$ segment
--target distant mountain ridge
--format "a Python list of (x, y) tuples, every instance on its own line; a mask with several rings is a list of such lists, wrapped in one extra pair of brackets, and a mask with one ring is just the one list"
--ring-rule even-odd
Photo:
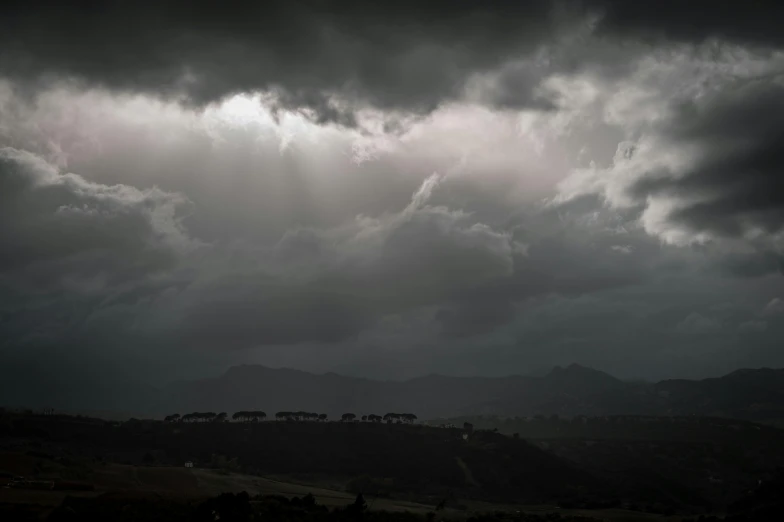
[(736, 371), (722, 377), (700, 380), (666, 380), (650, 384), (628, 383), (599, 370), (573, 364), (566, 367), (557, 367), (543, 377), (515, 376), (497, 378), (483, 377), (454, 377), (433, 375), (402, 381), (378, 381), (329, 373), (320, 375), (292, 369), (274, 369), (262, 366), (246, 365), (233, 367), (217, 378), (173, 383), (161, 391), (159, 407), (167, 411), (234, 411), (244, 409), (261, 409), (271, 413), (281, 410), (304, 410), (326, 413), (333, 418), (345, 412), (383, 414), (389, 411), (416, 413), (420, 419), (440, 418), (465, 415), (532, 416), (536, 415), (585, 416), (621, 415), (696, 415), (726, 417), (773, 423), (784, 421), (784, 369), (746, 369)]

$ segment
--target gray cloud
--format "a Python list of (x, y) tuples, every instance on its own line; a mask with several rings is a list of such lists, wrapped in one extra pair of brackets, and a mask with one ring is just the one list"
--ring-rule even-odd
[(187, 335), (191, 343), (221, 344), (228, 347), (247, 348), (260, 345), (340, 341), (355, 335), (383, 316), (447, 300), (459, 292), (510, 275), (513, 267), (514, 243), (510, 235), (477, 222), (463, 212), (430, 205), (429, 200), (440, 179), (435, 174), (426, 180), (403, 210), (376, 218), (361, 217), (333, 229), (296, 229), (288, 231), (271, 250), (238, 252), (247, 262), (248, 256), (258, 255), (258, 268), (225, 276), (209, 276), (190, 285), (170, 301), (163, 303), (160, 314), (166, 314), (171, 307), (179, 319), (162, 326)]
[[(784, 227), (784, 201), (780, 175), (784, 167), (778, 136), (784, 131), (783, 120), (784, 87), (781, 65), (777, 60), (735, 67), (725, 56), (719, 66), (707, 65), (701, 58), (672, 68), (695, 76), (703, 82), (693, 93), (687, 90), (666, 99), (663, 90), (652, 90), (651, 86), (630, 81), (630, 89), (636, 89), (640, 106), (625, 105), (629, 101), (610, 101), (631, 114), (643, 115), (631, 118), (626, 132), (634, 139), (620, 143), (611, 167), (578, 169), (562, 185), (558, 201), (572, 201), (581, 194), (600, 193), (611, 207), (636, 214), (647, 232), (675, 245), (697, 245), (717, 254), (717, 267), (737, 275), (753, 276), (781, 270), (782, 234)], [(637, 76), (651, 83), (648, 78), (657, 74), (656, 68), (647, 64)], [(661, 82), (671, 81), (667, 74)]]
[[(464, 98), (473, 78), (491, 72), (482, 100), (498, 107), (554, 108), (553, 101), (535, 87), (551, 72), (572, 71), (591, 63), (607, 62), (605, 55), (580, 52), (585, 44), (568, 44), (569, 34), (581, 28), (596, 29), (601, 34), (635, 40), (652, 35), (687, 41), (721, 37), (762, 44), (781, 43), (775, 13), (782, 11), (776, 2), (764, 2), (765, 17), (756, 16), (744, 3), (733, 1), (720, 7), (706, 1), (684, 7), (678, 2), (598, 0), (538, 0), (530, 2), (459, 2), (433, 1), (421, 6), (391, 2), (332, 2), (301, 0), (296, 2), (241, 2), (231, 5), (170, 1), (147, 5), (110, 2), (82, 9), (76, 5), (14, 3), (6, 7), (0, 31), (0, 65), (6, 75), (25, 80), (29, 86), (48, 83), (54, 78), (73, 78), (88, 85), (171, 96), (185, 96), (187, 102), (201, 105), (235, 93), (259, 90), (279, 92), (279, 105), (288, 108), (306, 107), (315, 112), (315, 121), (355, 125), (353, 110), (362, 106), (426, 113), (446, 101)], [(581, 59), (557, 52), (557, 46), (572, 45)], [(538, 67), (514, 67), (522, 56), (538, 62)], [(615, 67), (623, 65), (610, 58)]]
[(777, 297), (768, 302), (765, 306), (762, 312), (762, 316), (779, 316), (784, 315), (784, 301)]
[(0, 156), (0, 330), (4, 359), (26, 368), (58, 351), (73, 367), (86, 360), (140, 367), (152, 361), (187, 375), (247, 361), (387, 376), (413, 376), (428, 372), (504, 374), (577, 361), (634, 376), (706, 375), (745, 364), (779, 364), (780, 312), (783, 225), (778, 138), (784, 131), (779, 28), (774, 15), (756, 17), (738, 1), (702, 10), (678, 2), (564, 1), (530, 2), (427, 2), (417, 6), (386, 2), (260, 2), (232, 7), (198, 3), (105, 3), (88, 11), (58, 4), (11, 5), (0, 21)]
[(3, 347), (12, 351), (23, 346), (68, 345), (72, 336), (80, 336), (94, 311), (110, 303), (113, 298), (165, 274), (180, 264), (182, 258), (203, 246), (187, 235), (181, 221), (189, 206), (188, 200), (181, 195), (154, 189), (144, 191), (125, 185), (108, 186), (91, 182), (76, 174), (64, 173), (34, 154), (16, 149), (4, 148), (0, 150), (0, 218), (4, 224), (0, 233), (2, 252), (0, 256), (0, 331)]
[(489, 299), (481, 302), (463, 302), (452, 306), (439, 309), (435, 317), (441, 328), (442, 333), (448, 338), (461, 337), (468, 337), (490, 332), (514, 320), (514, 308), (511, 302), (501, 299)]
[[(9, 216), (15, 224), (32, 223), (32, 217), (78, 212), (81, 219), (73, 224), (66, 218), (51, 223), (52, 229), (19, 229), (3, 240), (10, 245), (42, 240), (48, 251), (36, 253), (39, 261), (17, 248), (18, 259), (9, 259), (4, 274), (10, 282), (20, 269), (32, 273), (37, 264), (53, 278), (51, 292), (62, 290), (63, 281), (70, 281), (69, 309), (64, 322), (58, 322), (61, 299), (35, 311), (18, 306), (8, 324), (18, 329), (15, 338), (51, 324), (49, 337), (123, 335), (139, 340), (148, 339), (176, 348), (186, 346), (220, 349), (246, 349), (259, 346), (307, 343), (337, 343), (353, 338), (387, 316), (434, 306), (441, 308), (436, 317), (445, 336), (465, 337), (485, 333), (514, 319), (512, 304), (534, 296), (554, 293), (576, 295), (640, 282), (642, 276), (637, 263), (619, 263), (610, 246), (611, 237), (581, 241), (567, 235), (540, 238), (480, 223), (472, 214), (430, 203), (444, 179), (436, 174), (425, 180), (404, 209), (375, 217), (361, 216), (332, 228), (297, 228), (288, 230), (274, 246), (241, 245), (215, 248), (190, 237), (176, 211), (188, 202), (180, 196), (158, 190), (140, 191), (127, 186), (109, 186), (88, 182), (76, 174), (60, 174), (57, 169), (28, 153), (9, 151), (9, 173), (21, 174), (26, 190), (40, 190), (34, 201), (39, 208), (23, 206), (30, 214)], [(46, 201), (46, 190), (63, 185), (55, 201)], [(31, 304), (33, 286), (17, 290)], [(7, 191), (11, 201), (20, 206), (25, 198)], [(64, 234), (69, 238), (63, 246), (55, 237)]]
[(714, 318), (708, 317), (698, 313), (692, 313), (676, 324), (675, 329), (676, 332), (688, 335), (716, 334), (721, 332), (722, 328), (721, 326)]
[(316, 119), (353, 123), (350, 116), (330, 105), (327, 98), (334, 95), (348, 102), (427, 113), (443, 101), (458, 98), (469, 75), (486, 71), (523, 52), (527, 52), (552, 39), (559, 23), (552, 18), (550, 2), (540, 1), (522, 4), (429, 2), (421, 6), (382, 3), (301, 1), (297, 2), (246, 2), (230, 7), (197, 2), (164, 2), (146, 6), (113, 2), (87, 10), (42, 4), (33, 9), (23, 3), (8, 8), (2, 27), (0, 63), (6, 74), (34, 81), (46, 81), (53, 76), (75, 77), (91, 85), (172, 95), (184, 92), (190, 102), (201, 104), (243, 91), (279, 89), (283, 92), (280, 103), (287, 107), (304, 106), (320, 111)]
[(776, 22), (784, 16), (784, 7), (775, 0), (762, 0), (751, 5), (739, 0), (732, 0), (720, 4), (707, 0), (692, 0), (687, 5), (677, 0), (646, 0), (635, 2), (626, 2), (622, 0), (599, 0), (588, 2), (603, 15), (599, 25), (600, 32), (655, 40), (663, 38), (682, 41), (700, 41), (711, 38), (762, 45), (781, 44), (784, 40)]
[(752, 334), (765, 332), (767, 328), (767, 323), (764, 321), (752, 320), (741, 323), (738, 327), (738, 331), (745, 333), (750, 333)]
[(105, 283), (121, 282), (125, 278), (170, 266), (174, 256), (197, 246), (185, 232), (180, 221), (190, 202), (181, 195), (154, 189), (143, 191), (124, 185), (108, 186), (90, 182), (75, 174), (65, 173), (33, 154), (15, 149), (0, 149), (0, 214), (4, 223), (0, 238), (4, 248), (0, 268), (4, 274), (32, 273), (36, 281), (56, 275), (90, 279), (105, 278)]
[(760, 251), (749, 252), (745, 253), (730, 253), (719, 256), (716, 264), (719, 269), (727, 273), (737, 277), (758, 277), (772, 273), (776, 273), (780, 274), (784, 273), (784, 257), (780, 254), (762, 248)]
[(705, 232), (721, 236), (742, 237), (756, 229), (766, 234), (777, 234), (784, 226), (784, 156), (778, 136), (784, 131), (784, 83), (779, 79), (744, 82), (701, 100), (684, 103), (678, 106), (673, 121), (659, 131), (667, 138), (683, 146), (699, 148), (699, 158), (684, 172), (663, 173), (651, 181), (642, 179), (631, 190), (641, 199), (660, 194), (671, 195), (686, 202), (667, 216), (670, 221), (695, 233)]

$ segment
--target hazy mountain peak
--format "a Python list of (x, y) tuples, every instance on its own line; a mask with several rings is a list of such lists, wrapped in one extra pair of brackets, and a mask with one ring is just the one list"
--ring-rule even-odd
[(561, 376), (579, 376), (601, 378), (620, 382), (617, 378), (605, 372), (575, 363), (573, 363), (565, 367), (556, 366), (548, 373), (546, 377), (549, 378)]

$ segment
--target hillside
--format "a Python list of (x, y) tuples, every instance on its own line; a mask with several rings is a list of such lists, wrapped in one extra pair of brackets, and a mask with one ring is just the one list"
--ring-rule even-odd
[(404, 381), (378, 381), (342, 376), (332, 373), (320, 375), (289, 369), (273, 369), (261, 366), (240, 366), (232, 368), (218, 378), (175, 383), (162, 390), (158, 408), (162, 412), (204, 410), (216, 411), (246, 409), (263, 409), (268, 412), (303, 409), (326, 413), (333, 418), (347, 411), (363, 414), (393, 411), (413, 411), (422, 419), (484, 414), (514, 416), (557, 415), (569, 417), (579, 415), (701, 415), (736, 418), (773, 423), (784, 421), (784, 370), (739, 370), (723, 377), (696, 381), (668, 380), (653, 384), (628, 383), (598, 370), (576, 365), (557, 367), (544, 377), (514, 376), (499, 378), (427, 376)]
[[(330, 477), (335, 481), (343, 481), (349, 490), (358, 487), (377, 496), (430, 501), (454, 497), (492, 501), (539, 503), (596, 494), (602, 490), (592, 475), (565, 461), (526, 442), (490, 432), (479, 432), (464, 441), (461, 430), (447, 430), (423, 426), (329, 422), (191, 423), (165, 423), (158, 421), (131, 421), (120, 424), (90, 419), (54, 416), (7, 415), (0, 429), (0, 441), (33, 440), (34, 455), (47, 455), (56, 461), (64, 456), (89, 462), (102, 460), (129, 465), (181, 466), (184, 461), (193, 461), (197, 467), (215, 467), (254, 475)], [(80, 479), (90, 481), (90, 474), (86, 472)], [(352, 481), (361, 481), (361, 486), (352, 485)]]
[[(276, 370), (260, 366), (235, 366), (218, 378), (176, 383), (164, 390), (164, 399), (172, 408), (182, 410), (196, 409), (219, 410), (263, 407), (272, 410), (310, 409), (334, 416), (346, 411), (383, 413), (387, 411), (415, 411), (421, 419), (472, 413), (515, 413), (519, 414), (558, 413), (566, 415), (607, 409), (616, 394), (625, 398), (629, 385), (605, 373), (576, 365), (564, 369), (558, 368), (545, 377), (512, 376), (503, 378), (453, 377), (434, 375), (403, 381), (378, 381), (340, 376), (333, 373), (317, 375), (295, 370), (283, 369)], [(614, 409), (624, 413), (622, 404)]]
[(770, 369), (764, 368), (755, 370), (746, 369), (738, 370), (720, 378), (712, 378), (699, 381), (679, 380), (667, 380), (657, 383), (654, 387), (657, 394), (665, 399), (666, 413), (719, 416), (764, 422), (779, 423), (784, 419), (784, 369)]
[[(720, 419), (610, 418), (566, 420), (546, 419), (532, 421), (531, 433), (541, 435), (528, 441), (477, 427), (469, 431), (420, 425), (302, 421), (222, 422), (193, 423), (131, 420), (121, 423), (85, 418), (7, 413), (0, 415), (0, 477), (24, 476), (34, 480), (76, 481), (103, 490), (166, 491), (187, 496), (231, 490), (283, 491), (281, 483), (307, 484), (311, 488), (341, 491), (341, 501), (358, 492), (395, 503), (412, 502), (433, 506), (443, 502), (455, 510), (476, 503), (547, 505), (578, 509), (629, 509), (654, 513), (700, 513), (721, 511), (784, 465), (784, 440), (777, 428)], [(213, 470), (207, 475), (182, 467), (186, 461), (194, 462), (194, 470)], [(232, 486), (243, 475), (242, 486)], [(546, 439), (548, 430), (557, 436)]]
[[(784, 425), (784, 369), (743, 369), (721, 377), (698, 380), (673, 379), (652, 383), (627, 382), (601, 371), (574, 364), (566, 367), (557, 367), (544, 376), (462, 377), (431, 375), (400, 381), (382, 381), (338, 375), (334, 373), (316, 374), (290, 369), (276, 369), (255, 365), (234, 366), (218, 377), (174, 382), (159, 389), (148, 387), (124, 374), (95, 377), (88, 366), (71, 372), (69, 367), (49, 380), (46, 387), (36, 388), (37, 398), (33, 403), (20, 403), (14, 386), (21, 387), (27, 374), (20, 371), (16, 384), (0, 381), (0, 405), (40, 409), (54, 407), (57, 411), (116, 419), (167, 415), (175, 412), (261, 410), (268, 412), (302, 410), (327, 414), (334, 419), (346, 412), (383, 415), (387, 412), (413, 412), (421, 419), (484, 415), (532, 417), (538, 415), (561, 417), (623, 415), (675, 416), (692, 415), (721, 417)], [(82, 381), (100, 381), (103, 394), (79, 393)]]

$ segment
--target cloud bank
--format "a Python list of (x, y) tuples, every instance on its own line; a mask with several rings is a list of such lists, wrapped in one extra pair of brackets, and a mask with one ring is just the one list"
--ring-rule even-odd
[(122, 368), (156, 382), (219, 371), (230, 364), (250, 362), (396, 379), (433, 372), (492, 375), (522, 373), (576, 361), (632, 377), (706, 376), (743, 366), (784, 365), (780, 349), (784, 211), (780, 136), (784, 130), (784, 47), (776, 18), (778, 2), (709, 4), (705, 2), (570, 0), (523, 2), (428, 2), (418, 7), (389, 2), (109, 3), (91, 6), (11, 2), (0, 24), (0, 360), (12, 375), (59, 365)]

